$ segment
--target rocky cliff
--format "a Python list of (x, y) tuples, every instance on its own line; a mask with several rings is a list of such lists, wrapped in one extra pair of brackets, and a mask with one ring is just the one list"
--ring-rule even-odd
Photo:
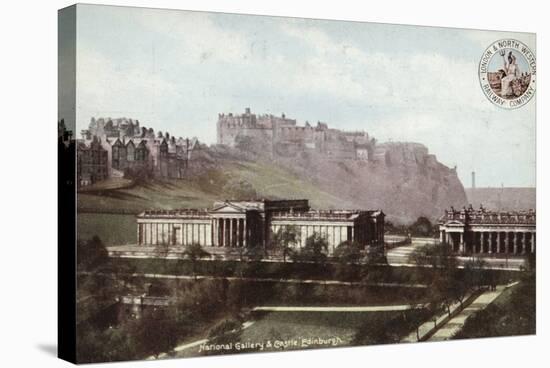
[(418, 216), (426, 216), (434, 221), (450, 206), (461, 207), (467, 204), (465, 191), (455, 171), (438, 162), (436, 157), (428, 152), (428, 148), (419, 143), (402, 142), (378, 143), (374, 159), (370, 161), (352, 160), (331, 160), (320, 158), (313, 154), (303, 154), (290, 160), (278, 158), (274, 161), (290, 169), (304, 180), (312, 181), (322, 190), (335, 195), (331, 203), (334, 208), (382, 208), (387, 215), (389, 220), (401, 223), (413, 222)]

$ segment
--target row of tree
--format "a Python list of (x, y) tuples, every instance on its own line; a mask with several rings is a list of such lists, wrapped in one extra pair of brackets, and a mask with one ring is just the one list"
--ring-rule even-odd
[(415, 237), (433, 237), (437, 235), (439, 229), (438, 224), (433, 224), (428, 218), (424, 216), (419, 216), (412, 224), (408, 225), (400, 225), (394, 224), (390, 221), (386, 221), (384, 225), (386, 232), (391, 234), (408, 236)]

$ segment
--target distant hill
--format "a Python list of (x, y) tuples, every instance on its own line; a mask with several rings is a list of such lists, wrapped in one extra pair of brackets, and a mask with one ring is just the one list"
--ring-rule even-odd
[(536, 208), (536, 189), (528, 187), (508, 188), (509, 187), (499, 188), (489, 188), (465, 188), (468, 201), (470, 203), (475, 207), (479, 207), (481, 203), (486, 209), (504, 210), (506, 211), (511, 210), (534, 209)]

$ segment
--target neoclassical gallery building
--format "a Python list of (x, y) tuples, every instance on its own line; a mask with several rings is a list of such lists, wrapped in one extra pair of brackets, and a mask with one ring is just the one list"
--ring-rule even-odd
[(310, 210), (308, 200), (254, 200), (246, 201), (228, 200), (215, 202), (211, 209), (150, 210), (137, 215), (137, 237), (139, 245), (148, 246), (164, 245), (173, 246), (184, 246), (196, 243), (206, 247), (227, 247), (231, 248), (257, 246), (269, 247), (272, 235), (281, 228), (291, 226), (298, 231), (299, 237), (298, 247), (304, 246), (307, 238), (315, 233), (327, 239), (330, 254), (342, 242), (353, 241), (363, 246), (374, 245), (382, 245), (384, 241), (384, 213), (380, 210)]
[(532, 210), (526, 211), (492, 211), (482, 208), (476, 210), (471, 207), (459, 211), (454, 209), (446, 210), (439, 222), (440, 239), (441, 243), (450, 245), (454, 253), (465, 254), (475, 254), (496, 255), (500, 254), (513, 255), (524, 255), (530, 253), (535, 253), (536, 245), (536, 212)]

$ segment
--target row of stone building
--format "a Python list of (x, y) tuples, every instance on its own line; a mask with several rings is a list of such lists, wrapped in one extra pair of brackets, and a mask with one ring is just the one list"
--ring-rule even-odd
[(89, 185), (113, 176), (121, 176), (125, 174), (170, 178), (184, 178), (190, 161), (198, 153), (200, 145), (197, 139), (153, 138), (110, 138), (93, 136), (91, 141), (79, 140), (77, 146), (77, 174), (79, 187)]
[(292, 227), (298, 235), (295, 247), (304, 247), (308, 237), (316, 234), (326, 239), (330, 254), (342, 242), (355, 242), (363, 246), (384, 244), (384, 215), (382, 211), (342, 210), (330, 210), (322, 211), (310, 209), (308, 200), (252, 200), (250, 201), (219, 201), (210, 209), (197, 210), (191, 209), (145, 211), (137, 216), (137, 237), (139, 245), (151, 245), (184, 246), (192, 244), (199, 244), (206, 247), (240, 248), (261, 245), (268, 248), (272, 246), (273, 234), (277, 233), (281, 228)]
[(534, 210), (524, 211), (491, 211), (482, 207), (476, 210), (471, 207), (460, 210), (448, 209), (439, 221), (440, 242), (449, 245), (456, 254), (504, 254), (513, 255), (535, 253), (536, 249), (536, 214)]
[[(272, 241), (273, 237), (280, 229), (293, 228), (298, 235), (295, 247), (304, 247), (307, 238), (315, 234), (327, 240), (330, 255), (342, 242), (353, 242), (364, 247), (384, 244), (384, 213), (380, 210), (311, 210), (307, 200), (267, 200), (233, 201), (217, 201), (211, 209), (150, 210), (137, 215), (137, 234), (138, 244), (144, 246), (182, 246), (197, 244), (206, 247), (239, 248), (260, 245), (268, 248), (273, 246)], [(453, 209), (446, 211), (439, 221), (440, 243), (448, 245), (454, 253), (461, 255), (475, 254), (492, 255), (521, 255), (535, 253), (536, 239), (536, 215), (534, 211), (497, 212), (484, 209), (474, 210), (471, 206), (458, 211)]]

